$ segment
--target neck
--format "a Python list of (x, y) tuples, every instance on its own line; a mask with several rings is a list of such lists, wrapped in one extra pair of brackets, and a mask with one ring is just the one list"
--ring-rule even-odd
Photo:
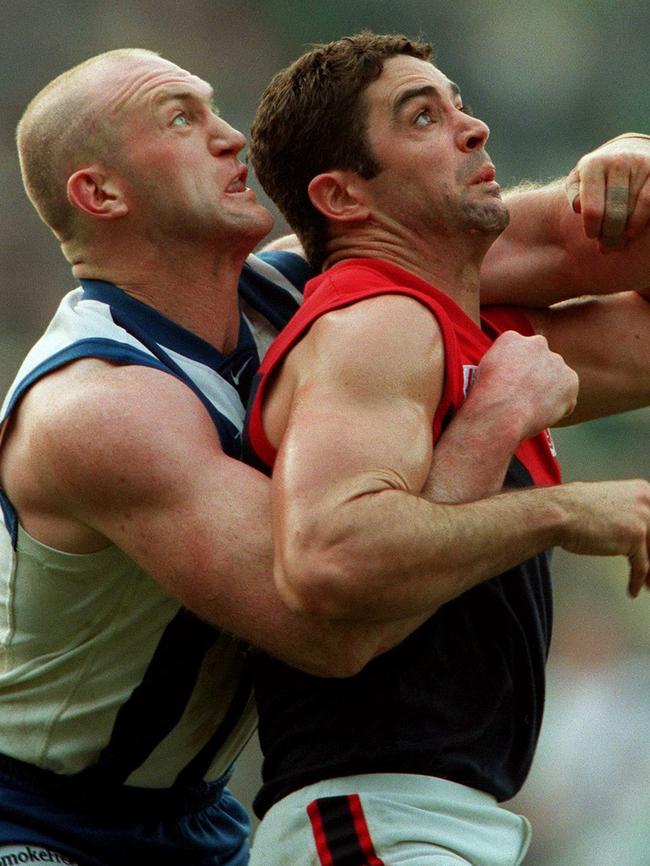
[(226, 354), (236, 347), (239, 334), (239, 306), (237, 290), (240, 273), (245, 259), (252, 248), (252, 244), (230, 249), (226, 251), (184, 249), (178, 244), (172, 249), (148, 248), (144, 244), (139, 253), (116, 249), (114, 244), (107, 253), (96, 247), (73, 259), (73, 273), (78, 278), (106, 280), (194, 333)]
[(454, 300), (477, 324), (480, 320), (479, 276), (482, 260), (490, 244), (468, 244), (465, 238), (424, 239), (411, 237), (406, 239), (392, 235), (374, 232), (370, 234), (355, 233), (332, 238), (328, 245), (328, 255), (324, 267), (326, 269), (345, 259), (354, 258), (369, 258), (380, 259), (400, 267), (431, 284)]

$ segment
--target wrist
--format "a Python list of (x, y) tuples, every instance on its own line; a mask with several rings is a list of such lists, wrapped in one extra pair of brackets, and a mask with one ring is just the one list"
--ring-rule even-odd
[(553, 514), (554, 530), (556, 536), (555, 545), (566, 549), (579, 530), (580, 518), (585, 519), (579, 504), (584, 493), (585, 483), (580, 481), (560, 484), (547, 490), (549, 494), (548, 503)]
[(535, 434), (530, 432), (531, 425), (526, 415), (527, 404), (517, 408), (515, 400), (503, 400), (507, 396), (503, 390), (498, 393), (496, 401), (492, 399), (485, 389), (477, 388), (471, 391), (462, 409), (463, 414), (467, 422), (467, 434), (483, 442), (487, 441), (513, 451), (525, 439)]
[(650, 140), (650, 135), (641, 133), (633, 132), (626, 132), (606, 141), (597, 147), (595, 150), (620, 140), (628, 139), (632, 138)]

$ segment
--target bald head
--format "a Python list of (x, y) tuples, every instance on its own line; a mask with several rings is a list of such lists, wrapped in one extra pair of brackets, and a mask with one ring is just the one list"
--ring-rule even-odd
[(120, 80), (120, 70), (131, 61), (155, 57), (156, 53), (141, 49), (118, 49), (94, 57), (58, 76), (37, 94), (26, 109), (17, 129), (17, 142), (22, 175), (26, 191), (39, 214), (61, 240), (66, 240), (74, 231), (75, 211), (67, 199), (67, 180), (74, 171), (87, 163), (113, 160), (118, 156), (120, 144), (119, 129), (105, 110), (105, 101), (101, 95), (110, 93), (112, 81)]

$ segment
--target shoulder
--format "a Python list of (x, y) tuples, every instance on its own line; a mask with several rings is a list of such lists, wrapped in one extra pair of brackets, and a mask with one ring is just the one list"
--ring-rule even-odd
[(93, 358), (72, 364), (42, 379), (30, 389), (17, 409), (9, 439), (7, 460), (28, 468), (33, 482), (52, 495), (92, 498), (98, 495), (101, 479), (118, 485), (163, 490), (177, 462), (187, 450), (188, 436), (199, 451), (202, 446), (218, 451), (219, 441), (214, 426), (201, 402), (188, 387), (174, 377), (155, 369), (138, 366), (116, 366)]
[(263, 246), (259, 252), (263, 254), (270, 252), (290, 252), (305, 259), (304, 251), (301, 243), (295, 234), (288, 234), (270, 241)]
[(440, 335), (440, 327), (437, 319), (433, 312), (417, 299), (402, 294), (383, 294), (362, 298), (326, 312), (319, 318), (314, 327), (314, 333), (321, 339), (345, 344), (349, 338), (366, 338), (379, 343), (384, 347), (400, 343), (405, 349), (409, 347), (414, 348), (420, 343), (428, 346)]
[(364, 389), (372, 381), (389, 391), (429, 382), (439, 373), (444, 362), (444, 348), (439, 325), (433, 313), (418, 301), (403, 295), (381, 295), (360, 300), (327, 312), (317, 319), (289, 357), (289, 366), (300, 383), (305, 384), (311, 381), (344, 383), (347, 387)]

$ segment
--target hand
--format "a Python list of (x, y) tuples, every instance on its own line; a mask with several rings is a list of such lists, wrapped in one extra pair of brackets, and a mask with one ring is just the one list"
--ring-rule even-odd
[(482, 401), (480, 414), (483, 418), (490, 412), (501, 427), (515, 422), (519, 441), (528, 438), (557, 423), (571, 413), (575, 407), (578, 393), (578, 375), (567, 365), (562, 357), (549, 349), (546, 339), (539, 335), (526, 337), (514, 331), (506, 331), (498, 337), (479, 364), (477, 381), (467, 400)]
[(566, 551), (587, 555), (624, 555), (628, 558), (630, 570), (628, 592), (631, 597), (637, 597), (644, 585), (650, 589), (650, 484), (643, 480), (629, 480), (586, 483), (578, 482), (558, 486), (554, 492), (566, 501), (570, 515), (568, 535), (561, 545)]
[(566, 180), (566, 190), (570, 205), (576, 213), (581, 213), (585, 233), (590, 238), (597, 238), (602, 252), (622, 249), (628, 241), (640, 235), (650, 223), (650, 136), (629, 133), (610, 140), (581, 158)]

